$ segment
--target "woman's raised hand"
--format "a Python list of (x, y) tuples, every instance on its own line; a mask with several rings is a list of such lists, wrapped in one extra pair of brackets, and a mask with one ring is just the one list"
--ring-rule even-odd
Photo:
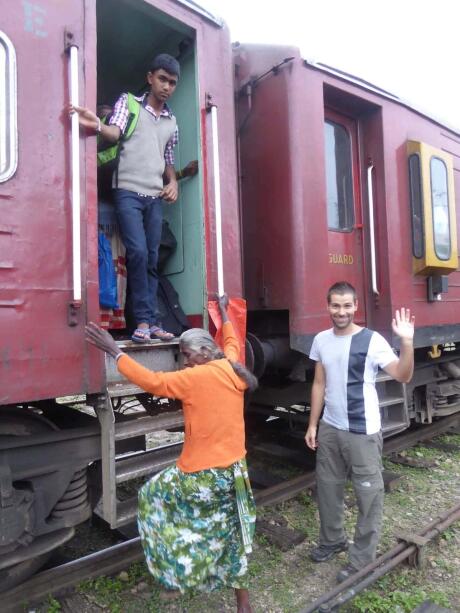
[(117, 344), (109, 333), (91, 321), (85, 328), (86, 341), (95, 346), (109, 355), (114, 358), (121, 352)]

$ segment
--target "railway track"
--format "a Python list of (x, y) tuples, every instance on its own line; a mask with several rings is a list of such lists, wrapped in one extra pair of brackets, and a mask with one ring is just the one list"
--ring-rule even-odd
[(460, 503), (459, 503), (424, 527), (415, 534), (400, 539), (400, 543), (379, 557), (373, 562), (360, 570), (348, 579), (320, 597), (299, 613), (324, 613), (336, 610), (352, 599), (359, 593), (374, 583), (385, 574), (412, 556), (415, 566), (419, 563), (416, 558), (421, 555), (421, 550), (429, 541), (438, 536), (460, 518)]
[[(23, 610), (24, 606), (38, 603), (50, 595), (59, 596), (83, 581), (105, 575), (113, 575), (142, 559), (143, 555), (139, 537), (137, 537), (103, 550), (41, 572), (19, 586), (2, 593), (2, 610), (6, 613), (15, 613)], [(433, 424), (407, 432), (385, 442), (384, 447), (384, 455), (391, 455), (415, 445), (420, 442), (427, 441), (454, 428), (460, 428), (460, 415), (453, 415)], [(314, 470), (300, 475), (255, 492), (257, 506), (271, 505), (290, 499), (306, 489), (314, 486), (315, 481)], [(331, 598), (335, 598), (349, 587), (348, 582), (341, 585), (341, 590), (334, 590)], [(366, 575), (373, 572), (377, 565), (356, 579), (364, 576), (363, 584), (366, 580)], [(318, 606), (327, 606), (327, 600), (323, 600)], [(308, 611), (320, 610), (309, 607)], [(434, 528), (430, 525), (425, 532)], [(460, 513), (456, 508), (455, 513)]]

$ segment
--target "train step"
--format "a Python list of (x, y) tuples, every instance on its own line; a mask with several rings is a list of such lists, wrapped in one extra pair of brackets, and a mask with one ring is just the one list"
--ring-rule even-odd
[[(155, 474), (175, 462), (180, 453), (181, 448), (181, 444), (176, 444), (167, 447), (153, 450), (147, 452), (116, 460), (115, 471), (116, 469), (116, 483), (119, 484), (142, 476)], [(123, 500), (116, 500), (116, 515), (111, 521), (111, 528), (120, 528), (135, 521), (137, 516), (138, 502), (138, 496), (136, 495)]]
[(117, 487), (121, 484), (141, 477), (152, 476), (175, 462), (180, 453), (183, 444), (179, 443), (168, 446), (114, 458), (114, 470), (110, 472), (110, 482), (106, 483), (107, 491), (110, 491), (110, 497), (106, 497), (106, 504), (104, 508), (104, 496), (102, 496), (93, 512), (110, 524), (111, 528), (118, 528), (134, 521), (137, 513), (137, 495), (124, 500), (119, 500), (120, 491)]
[(387, 438), (406, 430), (408, 426), (408, 422), (404, 420), (400, 420), (390, 421), (385, 420), (382, 424), (382, 433), (384, 438)]
[(131, 523), (135, 521), (137, 517), (138, 504), (138, 500), (137, 496), (134, 496), (118, 503), (118, 508), (117, 522), (115, 527), (121, 527)]
[(183, 413), (181, 410), (152, 416), (136, 417), (128, 421), (120, 422), (115, 422), (115, 431), (114, 435), (116, 441), (132, 438), (142, 435), (163, 430), (168, 430), (182, 427), (184, 424)]
[(379, 371), (376, 378), (376, 387), (378, 395), (382, 426), (382, 430), (384, 438), (388, 437), (403, 431), (408, 427), (409, 423), (408, 410), (406, 396), (405, 384), (399, 382), (383, 371)]
[(390, 396), (379, 399), (379, 406), (381, 407), (385, 407), (399, 404), (404, 403), (404, 397), (400, 396)]
[(141, 477), (146, 475), (150, 475), (158, 472), (170, 465), (178, 458), (182, 447), (182, 443), (178, 443), (164, 448), (150, 450), (133, 454), (129, 456), (116, 459), (115, 468), (115, 480), (117, 484)]
[[(136, 516), (137, 504), (137, 496), (128, 501), (120, 501), (126, 493), (126, 482), (158, 472), (175, 461), (180, 452), (181, 444), (149, 450), (145, 450), (145, 441), (141, 439), (149, 433), (181, 428), (184, 424), (182, 411), (170, 411), (153, 415), (143, 411), (130, 413), (123, 418), (117, 417), (117, 412), (130, 404), (130, 399), (127, 404), (123, 399), (145, 393), (142, 389), (126, 380), (118, 371), (114, 360), (107, 356), (105, 361), (106, 381), (106, 393), (104, 401), (97, 409), (98, 417), (101, 425), (102, 495), (94, 511), (114, 528), (131, 523)], [(134, 343), (130, 340), (118, 341), (118, 347), (146, 368), (153, 371), (175, 371), (180, 367), (178, 338), (168, 342), (156, 341), (149, 343)], [(128, 454), (119, 455), (121, 450), (126, 448), (127, 443), (131, 449)], [(129, 443), (127, 439), (136, 439), (140, 440)]]
[[(150, 343), (135, 343), (131, 341), (117, 341), (119, 348), (133, 358), (139, 363), (150, 370), (157, 371), (176, 371), (179, 367), (179, 343), (177, 338), (173, 340), (165, 342), (161, 341), (153, 341)], [(116, 366), (114, 359), (106, 355), (105, 362), (105, 370), (108, 395), (111, 397), (121, 397), (131, 395), (135, 395), (144, 392), (140, 388), (129, 382), (120, 374)]]

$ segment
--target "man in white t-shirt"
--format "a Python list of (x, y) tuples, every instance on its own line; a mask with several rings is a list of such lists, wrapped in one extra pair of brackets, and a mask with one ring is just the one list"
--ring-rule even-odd
[[(392, 325), (393, 333), (401, 339), (399, 359), (386, 340), (378, 333), (356, 325), (353, 320), (358, 307), (356, 291), (348, 282), (339, 282), (329, 288), (327, 307), (334, 327), (315, 335), (309, 357), (316, 362), (311, 398), (311, 408), (309, 424), (305, 439), (308, 447), (317, 451), (316, 469), (318, 502), (321, 523), (319, 545), (309, 553), (314, 562), (325, 562), (341, 551), (349, 550), (349, 563), (337, 576), (338, 581), (342, 581), (375, 559), (383, 514), (382, 439), (379, 404), (375, 386), (375, 381), (379, 366), (399, 382), (407, 382), (412, 378), (414, 363), (413, 339), (414, 333), (414, 320), (408, 309), (397, 310)], [(349, 547), (343, 525), (344, 489), (347, 477), (351, 478), (357, 501), (359, 512), (353, 542)], [(324, 412), (318, 432), (318, 424), (324, 404)]]

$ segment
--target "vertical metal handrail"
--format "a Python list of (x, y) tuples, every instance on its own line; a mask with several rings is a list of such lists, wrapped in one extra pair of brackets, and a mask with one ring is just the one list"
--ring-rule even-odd
[(13, 176), (16, 171), (18, 162), (17, 108), (17, 69), (16, 52), (13, 43), (5, 33), (0, 30), (0, 183), (7, 181)]
[(367, 180), (368, 196), (369, 218), (370, 249), (371, 261), (371, 270), (372, 290), (375, 295), (379, 295), (377, 284), (377, 275), (376, 256), (375, 239), (374, 216), (373, 187), (373, 171), (374, 167), (371, 163), (367, 169)]
[(218, 293), (221, 297), (224, 293), (223, 253), (222, 232), (221, 192), (220, 179), (220, 164), (219, 155), (217, 109), (216, 105), (212, 105), (210, 109), (211, 113), (212, 138), (213, 148), (213, 164), (214, 186), (214, 198), (215, 214), (216, 236), (217, 269), (218, 283)]
[[(80, 303), (82, 298), (81, 275), (81, 203), (80, 180), (80, 143), (79, 124), (78, 113), (73, 113), (71, 117), (71, 190), (72, 212), (72, 249), (73, 291), (73, 299), (74, 303)], [(79, 105), (79, 89), (78, 84), (79, 78), (78, 47), (72, 44), (69, 48), (69, 71), (70, 103), (73, 105)]]

